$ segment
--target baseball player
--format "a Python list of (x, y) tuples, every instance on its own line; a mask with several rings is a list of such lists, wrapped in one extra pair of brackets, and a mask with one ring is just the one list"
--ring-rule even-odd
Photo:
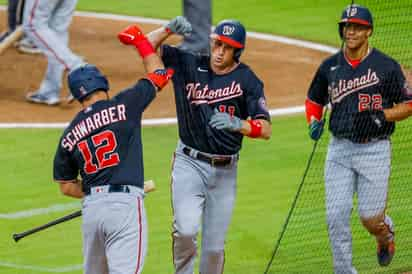
[(69, 49), (68, 44), (68, 29), (78, 0), (26, 0), (24, 9), (23, 22), (24, 32), (47, 57), (48, 63), (47, 70), (43, 80), (38, 90), (27, 94), (26, 98), (29, 102), (50, 105), (55, 105), (60, 103), (60, 92), (62, 85), (62, 77), (65, 69), (71, 71), (84, 64), (83, 60)]
[[(201, 227), (202, 234), (200, 274), (216, 274), (223, 273), (224, 261), (224, 244), (234, 205), (236, 194), (237, 164), (243, 137), (269, 139), (271, 135), (271, 125), (263, 89), (263, 83), (248, 66), (239, 61), (245, 47), (246, 33), (244, 26), (236, 20), (224, 20), (218, 24), (210, 37), (210, 56), (195, 55), (168, 45), (162, 45), (161, 50), (163, 62), (175, 70), (173, 79), (179, 131), (179, 140), (175, 154), (172, 173), (172, 200), (174, 217), (173, 228), (173, 257), (176, 274), (193, 274), (197, 248), (196, 237)], [(190, 24), (182, 17), (176, 17), (165, 26), (150, 33), (148, 37), (156, 49), (171, 33), (184, 34), (190, 31)]]
[[(84, 273), (91, 274), (134, 274), (142, 272), (147, 246), (146, 212), (144, 208), (142, 143), (141, 138), (141, 121), (143, 111), (155, 97), (157, 92), (166, 85), (173, 72), (164, 69), (163, 64), (146, 38), (137, 26), (130, 26), (119, 34), (119, 38), (122, 43), (136, 46), (143, 59), (143, 63), (148, 74), (134, 85), (110, 99), (108, 95), (109, 85), (105, 76), (93, 65), (84, 65), (71, 72), (68, 77), (68, 84), (73, 97), (79, 101), (83, 107), (65, 130), (60, 140), (54, 160), (54, 178), (59, 184), (63, 194), (78, 198), (84, 198), (82, 211), (83, 217), (83, 233)], [(77, 179), (79, 171), (82, 179)]]
[[(4, 31), (0, 36), (0, 42), (1, 42), (16, 30), (17, 26), (22, 25), (23, 9), (25, 0), (9, 0), (8, 3), (7, 15), (8, 19), (7, 24), (8, 22), (8, 30)], [(23, 38), (16, 42), (15, 45), (18, 50), (23, 53), (36, 54), (41, 53), (41, 50), (35, 46), (33, 42), (27, 37), (23, 35)]]
[(7, 36), (15, 30), (17, 26), (21, 21), (21, 9), (18, 7), (25, 1), (23, 0), (8, 0), (7, 17), (7, 23), (8, 29), (2, 33), (0, 35), (0, 42), (4, 40)]
[(333, 256), (335, 273), (357, 273), (352, 263), (352, 239), (350, 227), (350, 216), (352, 211), (354, 193), (358, 195), (358, 211), (363, 225), (377, 239), (377, 259), (381, 266), (389, 265), (395, 252), (394, 227), (391, 219), (385, 212), (391, 163), (391, 150), (390, 137), (395, 128), (395, 122), (405, 119), (412, 114), (412, 92), (407, 83), (398, 63), (378, 50), (370, 47), (368, 40), (373, 31), (373, 22), (371, 13), (367, 8), (359, 5), (351, 5), (343, 11), (339, 25), (339, 33), (344, 42), (343, 49), (323, 62), (316, 73), (309, 89), (306, 102), (306, 115), (309, 126), (310, 137), (317, 141), (321, 136), (323, 129), (322, 115), (324, 106), (330, 102), (331, 110), (329, 129), (332, 135), (329, 145), (325, 167), (325, 180), (327, 219), (329, 235)]

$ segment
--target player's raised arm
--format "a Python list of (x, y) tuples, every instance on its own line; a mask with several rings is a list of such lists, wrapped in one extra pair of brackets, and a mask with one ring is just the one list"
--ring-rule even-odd
[(164, 64), (147, 38), (137, 25), (130, 25), (118, 34), (118, 37), (121, 42), (126, 45), (134, 45), (142, 58), (145, 69), (148, 74), (147, 78), (151, 80), (154, 85), (160, 90), (167, 84), (169, 79), (173, 76), (173, 70), (169, 69), (165, 69)]
[(183, 36), (190, 35), (190, 34), (192, 30), (191, 24), (189, 22), (185, 17), (181, 16), (178, 16), (173, 19), (163, 26), (151, 32), (147, 35), (148, 39), (154, 48), (156, 49), (170, 36), (174, 34), (183, 35)]

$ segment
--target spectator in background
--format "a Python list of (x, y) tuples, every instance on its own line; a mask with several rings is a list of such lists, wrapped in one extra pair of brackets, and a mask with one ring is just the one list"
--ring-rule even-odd
[[(17, 28), (17, 26), (21, 25), (23, 20), (22, 21), (23, 14), (24, 0), (8, 0), (8, 8), (7, 12), (8, 20), (7, 22), (8, 28), (7, 30), (0, 34), (0, 43)], [(36, 54), (41, 53), (41, 50), (35, 46), (33, 42), (25, 36), (15, 44), (16, 47), (20, 52), (32, 54)]]
[(60, 103), (60, 91), (62, 87), (62, 78), (65, 70), (71, 71), (84, 64), (82, 58), (72, 52), (68, 46), (68, 30), (78, 0), (56, 0), (52, 1), (44, 0), (26, 0), (24, 9), (23, 24), (24, 30), (26, 34), (43, 52), (47, 56), (48, 64), (46, 74), (38, 90), (27, 94), (26, 98), (29, 102), (50, 105), (56, 105)]
[(180, 45), (180, 49), (204, 55), (209, 55), (209, 38), (211, 27), (211, 0), (183, 0), (183, 11), (184, 15), (191, 24), (192, 28), (192, 31), (190, 35), (184, 36), (184, 42)]

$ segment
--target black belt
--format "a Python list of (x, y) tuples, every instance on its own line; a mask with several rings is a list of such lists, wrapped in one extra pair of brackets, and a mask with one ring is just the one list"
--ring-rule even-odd
[[(108, 185), (108, 189), (107, 187), (106, 189), (107, 185), (97, 186), (94, 188), (104, 187), (105, 189), (105, 191), (103, 192), (110, 193), (114, 192), (121, 193), (130, 193), (130, 189), (128, 185), (112, 184), (113, 185)], [(91, 193), (91, 188), (87, 188), (85, 191), (85, 195), (90, 195)], [(98, 192), (100, 191), (95, 191)]]
[(372, 142), (380, 141), (381, 140), (385, 140), (389, 138), (387, 136), (383, 136), (381, 137), (374, 137), (358, 138), (354, 138), (350, 140), (354, 143), (365, 144)]
[(194, 158), (204, 162), (208, 163), (212, 166), (223, 167), (232, 164), (233, 160), (233, 156), (210, 156), (200, 152), (195, 152), (191, 154), (192, 149), (191, 149), (187, 147), (183, 147), (183, 151), (186, 155)]

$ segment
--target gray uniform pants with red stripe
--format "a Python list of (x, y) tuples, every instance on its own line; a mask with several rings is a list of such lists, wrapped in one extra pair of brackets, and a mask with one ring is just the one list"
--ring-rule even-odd
[[(219, 167), (212, 166), (208, 163), (198, 160), (183, 153), (183, 144), (179, 142), (175, 155), (172, 174), (172, 197), (174, 218), (173, 229), (173, 256), (176, 274), (193, 274), (195, 260), (197, 252), (197, 243), (196, 238), (201, 226), (202, 230), (202, 245), (200, 265), (199, 269), (201, 274), (223, 274), (224, 258), (224, 249), (225, 239), (232, 215), (236, 194), (237, 166), (237, 155), (233, 156), (233, 162), (227, 166)], [(197, 150), (191, 150), (195, 154)]]
[(26, 0), (23, 18), (23, 25), (25, 33), (43, 53), (47, 56), (48, 64), (47, 70), (38, 92), (48, 97), (59, 97), (61, 86), (62, 88), (62, 77), (65, 69), (72, 70), (84, 63), (82, 59), (71, 51), (68, 45), (68, 30), (78, 0)]
[(353, 265), (352, 258), (352, 243), (351, 226), (350, 222), (353, 206), (355, 193), (357, 194), (358, 200), (358, 210), (360, 218), (365, 219), (371, 218), (383, 213), (386, 207), (387, 196), (391, 162), (391, 145), (389, 140), (384, 140), (374, 141), (364, 144), (353, 143), (347, 139), (332, 137), (329, 145), (325, 168), (325, 181), (326, 199), (327, 217), (329, 237), (333, 253), (334, 271), (335, 274), (356, 274), (357, 272)]
[(83, 236), (84, 274), (135, 274), (142, 273), (147, 247), (147, 224), (145, 211), (142, 194), (138, 193), (97, 193), (86, 196), (84, 200), (82, 212), (83, 216)]

